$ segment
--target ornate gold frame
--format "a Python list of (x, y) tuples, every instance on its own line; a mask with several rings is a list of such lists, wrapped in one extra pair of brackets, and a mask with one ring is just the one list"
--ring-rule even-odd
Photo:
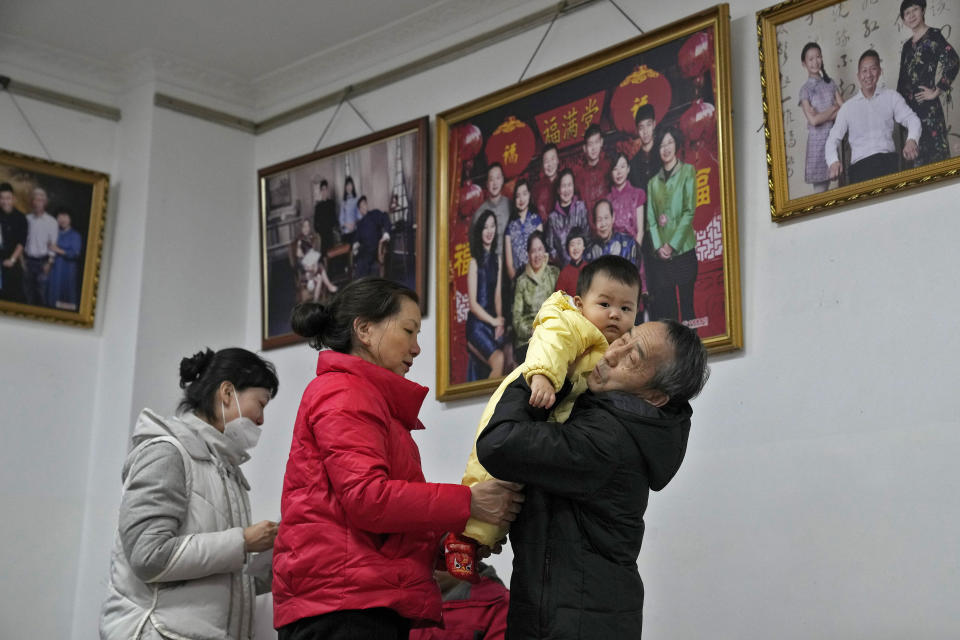
[[(21, 317), (89, 328), (94, 325), (105, 221), (109, 188), (109, 178), (107, 174), (0, 149), (0, 165), (12, 168), (20, 172), (23, 180), (32, 185), (46, 188), (49, 193), (53, 190), (44, 182), (44, 178), (91, 185), (90, 203), (83, 202), (84, 213), (88, 220), (86, 227), (79, 230), (84, 241), (82, 278), (79, 300), (76, 311), (48, 307), (4, 300), (0, 300), (0, 313)], [(58, 202), (52, 196), (49, 205), (65, 204), (74, 209), (73, 218), (79, 218), (76, 202)], [(14, 184), (15, 192), (18, 185)]]
[(500, 380), (483, 380), (461, 383), (451, 383), (450, 319), (454, 293), (450, 257), (449, 219), (452, 195), (460, 177), (451, 168), (450, 145), (451, 129), (459, 123), (522, 98), (710, 27), (714, 27), (714, 54), (716, 62), (716, 102), (719, 179), (719, 190), (722, 203), (723, 283), (725, 295), (725, 334), (705, 338), (704, 343), (712, 354), (742, 348), (742, 332), (736, 202), (734, 176), (730, 72), (730, 34), (728, 5), (722, 4), (525, 81), (437, 115), (436, 155), (437, 161), (437, 370), (437, 394), (440, 401), (489, 393)]
[[(825, 192), (790, 198), (789, 193), (780, 58), (778, 50), (778, 27), (821, 10), (842, 4), (844, 0), (790, 0), (757, 12), (756, 17), (761, 77), (771, 218), (777, 221), (858, 202), (891, 193), (955, 177), (960, 169), (960, 156), (865, 181), (836, 187)], [(884, 63), (885, 78), (896, 78), (887, 72), (895, 68), (890, 60)], [(896, 14), (897, 4), (884, 7)]]

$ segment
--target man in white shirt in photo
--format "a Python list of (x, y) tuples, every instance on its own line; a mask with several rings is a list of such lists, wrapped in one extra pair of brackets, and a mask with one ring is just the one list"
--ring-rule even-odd
[(914, 160), (918, 154), (918, 143), (921, 133), (921, 121), (898, 92), (887, 88), (880, 81), (882, 73), (879, 54), (871, 48), (861, 55), (858, 65), (858, 77), (861, 91), (842, 105), (826, 141), (825, 150), (831, 180), (837, 178), (841, 172), (841, 165), (838, 154), (838, 145), (845, 135), (849, 134), (848, 140), (851, 150), (851, 164), (849, 170), (849, 183), (855, 183), (897, 172), (900, 167), (893, 138), (894, 122), (907, 128), (907, 139), (903, 146), (902, 155), (906, 160)]
[(27, 269), (25, 275), (24, 288), (27, 304), (47, 306), (47, 281), (55, 256), (51, 247), (57, 245), (59, 229), (56, 219), (45, 211), (48, 199), (45, 189), (35, 188), (32, 194), (32, 212), (26, 216), (28, 226), (26, 244), (24, 248)]

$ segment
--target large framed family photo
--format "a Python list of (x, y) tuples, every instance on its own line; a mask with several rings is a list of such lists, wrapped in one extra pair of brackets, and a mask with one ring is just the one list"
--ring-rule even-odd
[(303, 340), (291, 330), (291, 312), (297, 303), (309, 300), (323, 301), (351, 280), (365, 276), (379, 276), (394, 280), (416, 290), (425, 313), (426, 242), (428, 121), (425, 117), (259, 170), (262, 302), (262, 349), (270, 349)]
[(960, 171), (960, 114), (951, 98), (951, 89), (960, 67), (951, 26), (960, 22), (960, 0), (912, 0), (882, 1), (793, 0), (757, 12), (772, 218), (781, 220), (953, 177)]
[(556, 289), (575, 295), (578, 270), (598, 256), (616, 254), (633, 262), (643, 283), (637, 322), (673, 317), (696, 329), (712, 353), (742, 347), (737, 233), (732, 152), (728, 6), (721, 5), (444, 113), (437, 116), (438, 200), (438, 326), (437, 385), (440, 400), (486, 393), (523, 357), (537, 308)]
[(93, 327), (109, 182), (109, 175), (8, 151), (0, 150), (0, 313), (87, 327)]

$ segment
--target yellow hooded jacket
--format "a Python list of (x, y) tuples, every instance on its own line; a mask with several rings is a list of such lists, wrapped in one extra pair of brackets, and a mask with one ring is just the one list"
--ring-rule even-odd
[[(525, 361), (505, 377), (488, 402), (482, 414), (462, 482), (469, 486), (493, 478), (477, 460), (476, 440), (488, 423), (505, 388), (522, 374), (529, 383), (533, 375), (540, 374), (548, 378), (558, 392), (568, 376), (572, 384), (571, 392), (553, 408), (550, 420), (563, 423), (569, 416), (576, 398), (587, 389), (587, 377), (608, 348), (608, 342), (601, 332), (572, 304), (565, 293), (559, 291), (552, 294), (542, 305), (533, 323), (534, 332), (530, 340)], [(506, 535), (507, 529), (469, 518), (463, 534), (486, 546), (492, 546)]]

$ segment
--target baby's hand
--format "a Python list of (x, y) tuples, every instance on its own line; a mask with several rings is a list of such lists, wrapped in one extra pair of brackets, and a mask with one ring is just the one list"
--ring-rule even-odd
[(536, 374), (532, 376), (530, 383), (531, 391), (531, 396), (529, 402), (531, 406), (548, 409), (552, 407), (555, 401), (555, 396), (554, 387), (546, 376), (540, 374)]

